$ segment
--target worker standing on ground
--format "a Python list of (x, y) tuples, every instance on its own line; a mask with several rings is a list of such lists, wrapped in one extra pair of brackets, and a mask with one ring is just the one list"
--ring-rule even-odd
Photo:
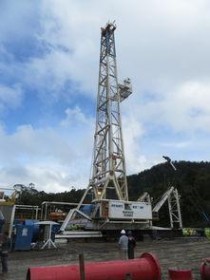
[(131, 231), (129, 231), (128, 234), (128, 259), (134, 259), (134, 250), (136, 246), (136, 241), (134, 237), (133, 236)]
[(125, 230), (121, 230), (121, 235), (119, 239), (118, 246), (119, 244), (120, 255), (120, 259), (125, 260), (127, 259), (128, 247), (128, 238), (126, 234)]
[(2, 267), (2, 273), (4, 274), (8, 272), (8, 256), (10, 249), (10, 239), (8, 238), (8, 234), (9, 233), (5, 232), (2, 237), (0, 241), (0, 255)]

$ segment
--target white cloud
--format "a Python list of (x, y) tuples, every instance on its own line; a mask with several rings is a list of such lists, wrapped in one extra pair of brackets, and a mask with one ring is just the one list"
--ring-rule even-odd
[(82, 113), (80, 108), (77, 105), (76, 107), (72, 109), (68, 108), (65, 110), (66, 116), (66, 117), (61, 123), (61, 125), (66, 126), (70, 124), (70, 125), (75, 124), (80, 124), (80, 123), (84, 125), (88, 125), (89, 127), (90, 121), (90, 120), (86, 118), (86, 116)]
[(0, 32), (0, 41), (6, 42), (19, 40), (19, 41), (31, 35), (35, 30), (33, 29), (36, 18), (39, 12), (39, 5), (37, 1), (32, 1), (22, 0), (18, 1), (8, 0), (4, 0), (0, 2), (0, 15), (1, 19)]
[[(133, 83), (133, 95), (122, 106), (122, 118), (127, 168), (129, 174), (137, 172), (161, 161), (162, 154), (174, 153), (171, 155), (177, 159), (195, 160), (209, 159), (205, 152), (210, 148), (207, 140), (210, 135), (209, 83), (210, 71), (210, 60), (209, 56), (210, 40), (208, 35), (210, 24), (210, 3), (206, 0), (184, 0), (118, 1), (98, 1), (48, 0), (39, 2), (21, 0), (14, 4), (11, 0), (1, 2), (1, 8), (0, 47), (1, 56), (0, 69), (3, 74), (0, 79), (0, 108), (17, 108), (24, 104), (24, 94), (30, 95), (30, 90), (40, 97), (46, 107), (51, 100), (56, 103), (60, 99), (68, 100), (68, 104), (61, 110), (65, 117), (52, 126), (36, 127), (32, 124), (26, 125), (27, 121), (17, 128), (14, 133), (8, 134), (2, 118), (2, 123), (0, 142), (2, 149), (0, 165), (1, 167), (0, 178), (6, 185), (8, 179), (33, 181), (47, 190), (62, 188), (69, 185), (85, 185), (89, 178), (90, 156), (92, 154), (95, 111), (90, 117), (89, 110), (84, 111), (84, 98), (96, 100), (100, 43), (100, 27), (104, 26), (108, 20), (116, 20), (116, 45), (119, 80), (129, 76)], [(33, 41), (36, 47), (35, 51), (29, 52), (26, 45)], [(22, 62), (16, 52), (17, 50), (26, 56)]]
[(141, 105), (143, 113), (145, 119), (151, 122), (159, 124), (163, 123), (171, 127), (174, 131), (178, 132), (182, 132), (195, 133), (199, 131), (210, 132), (210, 109), (208, 105), (210, 101), (210, 83), (191, 81), (186, 81), (179, 85), (179, 87), (173, 88), (170, 92), (166, 92), (159, 100), (151, 100), (144, 108), (143, 104)]
[(77, 124), (83, 132), (74, 128), (75, 124), (65, 122), (64, 129), (61, 121), (61, 126), (53, 128), (34, 129), (31, 125), (18, 127), (16, 132), (11, 135), (7, 134), (2, 127), (0, 133), (0, 143), (2, 151), (1, 153), (0, 176), (2, 185), (14, 184), (18, 182), (27, 185), (32, 182), (40, 188), (48, 192), (53, 191), (69, 190), (70, 184), (79, 187), (85, 187), (89, 177), (89, 168), (86, 167), (91, 164), (91, 157), (92, 132), (91, 134), (92, 124), (91, 119), (84, 122), (80, 112)]
[(10, 87), (0, 84), (0, 111), (4, 110), (4, 109), (8, 108), (10, 109), (15, 108), (21, 105), (22, 97), (23, 93), (20, 85), (17, 84), (11, 87)]

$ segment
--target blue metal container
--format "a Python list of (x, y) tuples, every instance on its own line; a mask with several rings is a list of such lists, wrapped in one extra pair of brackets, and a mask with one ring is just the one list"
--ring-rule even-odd
[(36, 242), (39, 236), (39, 225), (35, 224), (35, 223), (39, 222), (39, 220), (31, 219), (26, 219), (23, 224), (26, 225), (33, 226), (33, 233), (32, 242)]
[(14, 250), (21, 250), (19, 251), (29, 250), (31, 249), (31, 245), (33, 236), (34, 226), (32, 225), (26, 225), (18, 224), (20, 225), (16, 225), (16, 234), (15, 239)]

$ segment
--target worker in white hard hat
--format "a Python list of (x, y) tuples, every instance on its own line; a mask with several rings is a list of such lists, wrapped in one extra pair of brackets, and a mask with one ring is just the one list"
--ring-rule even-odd
[(128, 238), (124, 229), (122, 230), (121, 231), (121, 235), (118, 242), (119, 247), (120, 259), (126, 260), (127, 259), (128, 245)]

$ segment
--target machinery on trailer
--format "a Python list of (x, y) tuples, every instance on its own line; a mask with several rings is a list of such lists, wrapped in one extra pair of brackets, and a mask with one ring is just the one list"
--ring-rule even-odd
[(37, 220), (38, 219), (38, 215), (39, 207), (34, 205), (24, 205), (18, 204), (18, 199), (23, 190), (27, 188), (27, 187), (21, 184), (16, 184), (12, 187), (0, 187), (0, 225), (0, 232), (3, 231), (3, 227), (4, 227), (4, 231), (8, 231), (10, 238), (13, 232), (14, 224), (18, 219), (20, 223), (21, 222), (27, 219), (33, 219)]
[(169, 215), (170, 221), (170, 227), (173, 228), (179, 228), (181, 229), (183, 225), (182, 226), (181, 208), (180, 210), (179, 195), (178, 190), (172, 186), (162, 195), (161, 199), (156, 203), (156, 204), (152, 210), (153, 216), (153, 220), (157, 219), (158, 221), (159, 217), (159, 211), (166, 201), (168, 202)]
[[(116, 24), (108, 22), (101, 30), (100, 58), (97, 102), (96, 117), (96, 125), (94, 139), (92, 174), (87, 188), (80, 202), (76, 208), (70, 210), (61, 226), (61, 231), (66, 233), (71, 226), (76, 224), (86, 230), (97, 230), (102, 231), (115, 230), (117, 231), (123, 228), (135, 230), (146, 229), (151, 229), (152, 225), (153, 214), (151, 200), (149, 194), (143, 195), (136, 201), (129, 201), (128, 192), (124, 148), (120, 110), (120, 104), (132, 94), (132, 88), (130, 78), (126, 78), (122, 83), (118, 83), (115, 41), (115, 36)], [(88, 206), (83, 206), (85, 199), (90, 193), (92, 197), (92, 203)], [(181, 218), (181, 213), (178, 217)]]

